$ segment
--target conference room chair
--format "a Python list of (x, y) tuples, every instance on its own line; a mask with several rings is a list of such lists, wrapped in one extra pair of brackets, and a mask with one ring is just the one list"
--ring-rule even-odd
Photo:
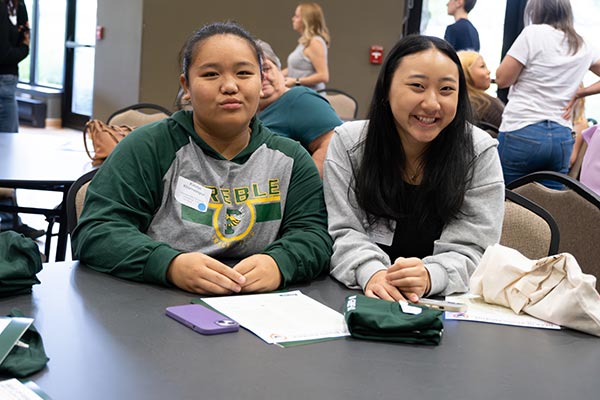
[(341, 90), (330, 88), (327, 88), (317, 91), (327, 99), (340, 118), (344, 121), (356, 120), (358, 111), (358, 102), (353, 96)]
[(545, 210), (536, 204), (524, 197), (506, 188), (505, 193), (505, 209), (500, 244), (517, 250), (525, 256), (531, 259), (539, 259), (553, 254), (557, 254), (560, 240), (560, 234), (558, 226), (553, 217)]
[(169, 117), (172, 113), (167, 109), (159, 105), (150, 103), (139, 103), (118, 110), (111, 114), (107, 120), (107, 124), (112, 125), (127, 125), (134, 128)]
[(75, 228), (77, 224), (83, 208), (86, 192), (90, 182), (98, 170), (97, 168), (84, 174), (73, 183), (67, 194), (66, 203), (67, 225), (68, 233), (71, 234)]
[[(576, 258), (583, 272), (600, 278), (600, 196), (595, 193), (577, 180), (565, 174), (549, 171), (543, 171), (530, 174), (516, 180), (507, 185), (508, 188), (532, 201), (549, 212), (558, 224), (560, 235), (559, 253), (568, 252)], [(553, 181), (564, 185), (563, 189), (559, 190), (549, 188), (540, 183), (542, 181)], [(600, 287), (597, 280), (596, 288)]]

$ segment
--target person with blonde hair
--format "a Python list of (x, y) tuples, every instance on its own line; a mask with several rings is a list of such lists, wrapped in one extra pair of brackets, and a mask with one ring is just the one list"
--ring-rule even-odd
[(575, 140), (569, 164), (569, 167), (572, 168), (578, 158), (583, 142), (582, 132), (589, 127), (589, 123), (585, 114), (585, 96), (577, 97), (582, 93), (585, 88), (582, 81), (576, 93), (565, 109), (563, 116), (566, 120), (571, 120), (573, 124), (573, 129)]
[(458, 53), (465, 76), (470, 101), (474, 114), (474, 123), (485, 130), (493, 128), (497, 131), (501, 123), (504, 104), (496, 98), (491, 96), (485, 92), (489, 87), (491, 82), (490, 73), (483, 58), (478, 52), (472, 51), (460, 51)]
[(292, 19), (293, 29), (301, 34), (296, 48), (287, 58), (287, 67), (283, 71), (285, 78), (286, 87), (299, 86), (306, 86), (316, 91), (322, 90), (329, 81), (328, 56), (328, 47), (330, 43), (330, 36), (321, 7), (316, 3), (302, 3), (297, 6)]
[[(600, 52), (587, 45), (574, 28), (573, 13), (569, 0), (529, 0), (525, 9), (525, 20), (526, 26), (511, 47), (496, 72), (496, 82), (500, 88), (511, 87), (508, 96), (509, 101), (505, 107), (498, 136), (500, 157), (506, 184), (534, 171), (549, 170), (567, 174), (574, 141), (571, 133), (573, 125), (571, 120), (565, 120), (562, 115), (570, 99), (575, 93), (587, 70), (600, 74)], [(548, 187), (561, 188), (549, 183)]]

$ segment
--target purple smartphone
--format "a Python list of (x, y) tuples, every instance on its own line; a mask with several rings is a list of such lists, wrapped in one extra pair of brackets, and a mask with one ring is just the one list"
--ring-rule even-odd
[(238, 323), (210, 309), (198, 304), (188, 304), (186, 305), (174, 306), (166, 308), (166, 315), (202, 334), (208, 335), (239, 331), (239, 327)]

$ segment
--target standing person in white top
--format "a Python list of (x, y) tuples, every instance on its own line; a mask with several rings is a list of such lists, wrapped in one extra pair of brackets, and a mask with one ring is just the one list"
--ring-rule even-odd
[(509, 101), (504, 110), (499, 135), (499, 152), (506, 184), (532, 172), (546, 170), (567, 173), (574, 140), (571, 133), (573, 123), (562, 118), (563, 110), (574, 94), (588, 69), (600, 76), (600, 53), (586, 44), (583, 39), (574, 29), (572, 8), (569, 0), (529, 0), (524, 13), (526, 26), (513, 44), (496, 72), (496, 82), (500, 88), (511, 86), (508, 97)]
[(292, 18), (292, 28), (301, 35), (298, 41), (298, 45), (288, 57), (287, 66), (283, 71), (287, 87), (300, 86), (306, 86), (316, 91), (322, 90), (329, 81), (329, 73), (327, 56), (330, 37), (322, 9), (317, 3), (301, 3), (297, 7)]

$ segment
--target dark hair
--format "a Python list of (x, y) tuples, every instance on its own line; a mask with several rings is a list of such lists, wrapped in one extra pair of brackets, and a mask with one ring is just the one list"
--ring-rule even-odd
[(261, 51), (254, 39), (247, 31), (235, 22), (228, 21), (226, 22), (217, 22), (206, 25), (194, 32), (188, 39), (185, 44), (181, 58), (182, 72), (186, 80), (189, 81), (188, 77), (189, 67), (193, 61), (200, 43), (215, 35), (224, 35), (228, 34), (237, 36), (247, 41), (250, 46), (254, 51), (259, 65), (261, 76), (262, 72)]
[(468, 13), (473, 9), (475, 5), (477, 0), (464, 0), (464, 4), (463, 6), (464, 10)]
[(537, 24), (546, 24), (551, 26), (558, 30), (562, 31), (565, 35), (571, 54), (575, 54), (581, 47), (584, 41), (582, 37), (575, 31), (574, 24), (574, 19), (570, 0), (529, 0), (524, 11), (525, 26), (530, 23)]
[(455, 117), (428, 146), (421, 159), (423, 170), (423, 178), (417, 190), (417, 200), (412, 211), (418, 215), (421, 222), (432, 216), (438, 216), (445, 224), (457, 216), (463, 203), (466, 188), (470, 178), (469, 171), (474, 152), (471, 126), (467, 121), (471, 120), (471, 109), (464, 75), (458, 56), (450, 44), (440, 38), (416, 35), (409, 35), (399, 40), (383, 62), (375, 87), (368, 114), (369, 122), (364, 143), (364, 152), (362, 161), (355, 174), (355, 188), (358, 205), (367, 213), (369, 223), (373, 224), (380, 218), (395, 220), (408, 214), (402, 200), (406, 198), (406, 185), (402, 184), (402, 177), (407, 175), (405, 171), (406, 156), (396, 126), (389, 100), (390, 87), (394, 73), (400, 65), (403, 57), (431, 49), (436, 49), (452, 60), (456, 66), (459, 77), (458, 102)]

